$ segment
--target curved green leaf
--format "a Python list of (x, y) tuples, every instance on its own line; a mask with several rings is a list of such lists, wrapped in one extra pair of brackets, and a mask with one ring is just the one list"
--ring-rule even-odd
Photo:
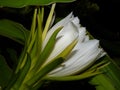
[(93, 76), (100, 74), (100, 72), (98, 71), (92, 72), (94, 71), (88, 71), (90, 72), (86, 72), (79, 75), (68, 76), (58, 77), (54, 77), (50, 76), (52, 77), (47, 76), (43, 79), (47, 80), (58, 81), (69, 81), (80, 80), (92, 77)]
[(110, 56), (106, 55), (103, 59), (104, 61), (109, 60), (110, 64), (106, 66), (105, 67), (100, 69), (103, 73), (103, 74), (98, 75), (92, 78), (90, 82), (92, 85), (96, 85), (96, 90), (107, 90), (105, 89), (114, 90), (119, 90), (120, 88), (120, 72), (119, 74), (120, 68), (116, 65), (118, 64), (114, 63), (112, 59), (108, 57)]
[(7, 37), (16, 41), (21, 44), (24, 44), (29, 34), (29, 31), (27, 30), (20, 24), (6, 19), (2, 19), (4, 20), (0, 20), (0, 35)]
[(8, 79), (9, 81), (12, 74), (12, 71), (8, 65), (7, 64), (4, 57), (1, 55), (0, 56), (0, 87), (5, 87), (5, 84), (6, 86)]
[[(106, 78), (108, 77), (103, 74), (99, 74), (101, 75), (98, 75), (92, 79), (90, 83), (91, 83), (96, 86), (96, 88), (95, 86), (96, 90), (118, 90), (116, 89), (115, 88), (113, 84), (112, 84), (109, 78)], [(103, 82), (104, 82), (104, 83), (103, 84)]]
[(0, 0), (0, 6), (6, 7), (10, 7), (19, 8), (24, 7), (30, 5), (48, 5), (54, 3), (61, 3), (72, 2), (76, 0)]
[(50, 38), (48, 42), (47, 43), (47, 44), (40, 55), (38, 61), (35, 61), (38, 63), (36, 63), (34, 68), (33, 69), (34, 71), (38, 70), (38, 69), (46, 60), (49, 56), (53, 49), (56, 41), (56, 37), (59, 32), (63, 27), (59, 27), (53, 34)]
[(24, 79), (26, 76), (30, 68), (31, 64), (31, 59), (29, 54), (27, 54), (27, 59), (24, 66), (20, 71), (20, 72), (19, 76), (14, 85), (12, 88), (15, 89), (21, 88), (20, 87), (22, 84), (24, 80)]
[(31, 86), (33, 85), (34, 87), (34, 83), (36, 86), (38, 81), (39, 82), (38, 80), (41, 80), (44, 76), (45, 78), (45, 74), (46, 76), (50, 71), (54, 69), (61, 64), (64, 60), (61, 56), (60, 58), (58, 58), (50, 62), (46, 65), (40, 69), (40, 71), (36, 73), (33, 77), (32, 79), (31, 77), (31, 79), (27, 81), (27, 84)]

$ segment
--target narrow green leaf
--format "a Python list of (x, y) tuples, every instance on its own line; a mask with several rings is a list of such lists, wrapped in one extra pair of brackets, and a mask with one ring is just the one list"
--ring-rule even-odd
[(27, 55), (27, 60), (24, 66), (20, 71), (20, 74), (13, 87), (12, 88), (17, 90), (19, 87), (20, 89), (20, 87), (22, 84), (24, 80), (24, 79), (26, 76), (30, 68), (31, 64), (31, 59), (28, 53)]
[[(42, 33), (43, 29), (42, 31), (43, 27), (42, 29), (43, 19), (44, 14), (44, 10), (43, 6), (40, 10), (40, 8), (38, 9), (36, 8), (34, 12), (32, 24), (31, 29), (30, 35), (28, 41), (28, 45), (27, 43), (28, 50), (26, 51), (30, 52), (31, 56), (32, 60), (33, 59), (31, 63), (32, 66), (30, 67), (33, 68), (35, 63), (36, 63), (36, 61), (38, 58), (40, 54), (42, 45)], [(36, 27), (36, 20), (37, 18), (38, 25), (37, 29)], [(38, 15), (37, 13), (38, 10)]]
[(116, 67), (113, 63), (111, 63), (106, 67), (102, 68), (102, 71), (105, 72), (105, 76), (110, 79), (110, 82), (115, 86), (116, 90), (119, 90), (120, 88), (120, 73), (117, 72), (120, 71), (120, 69)]
[(35, 42), (35, 40), (37, 36), (37, 32), (35, 32), (35, 33), (31, 39), (31, 40), (30, 40), (30, 38), (30, 36), (28, 40), (29, 40), (28, 44), (24, 46), (27, 47), (27, 52), (30, 53), (31, 53), (31, 51)]
[(33, 59), (31, 63), (31, 69), (32, 69), (37, 61), (36, 60), (38, 59), (41, 52), (42, 46), (42, 36), (43, 26), (42, 28), (43, 20), (44, 12), (44, 8), (43, 7), (38, 9), (37, 19), (38, 25), (38, 29), (37, 27), (35, 34), (36, 32), (36, 36), (35, 41), (30, 54), (31, 54), (31, 58)]
[(12, 74), (12, 71), (7, 64), (4, 57), (1, 55), (0, 56), (0, 85), (2, 88), (5, 87), (10, 78)]
[(35, 86), (37, 82), (38, 84), (38, 81), (42, 79), (44, 77), (46, 77), (44, 76), (50, 72), (50, 71), (54, 69), (64, 61), (64, 59), (60, 57), (61, 58), (58, 58), (54, 60), (53, 60), (46, 65), (40, 69), (40, 71), (33, 76), (30, 80), (28, 80), (26, 84), (30, 85), (31, 86), (35, 84)]
[(39, 5), (43, 6), (44, 5), (48, 5), (54, 3), (66, 3), (76, 1), (74, 0), (0, 0), (0, 6), (6, 7), (10, 7), (19, 8), (24, 7), (29, 5), (33, 5), (38, 6)]
[(14, 85), (20, 74), (20, 71), (16, 73), (13, 72), (11, 77), (9, 81), (7, 83), (5, 90), (10, 90), (10, 88)]
[(41, 21), (43, 25), (44, 17), (44, 7), (42, 5), (41, 10), (41, 18), (42, 20)]
[(32, 23), (31, 28), (31, 33), (30, 31), (31, 38), (33, 38), (35, 33), (36, 25), (37, 12), (37, 9), (35, 9), (34, 12)]
[(17, 51), (11, 48), (7, 48), (7, 51), (9, 54), (11, 62), (15, 63), (12, 65), (12, 69), (13, 67), (14, 71), (17, 65), (18, 61)]
[[(33, 38), (35, 38), (35, 34), (36, 26), (36, 19), (37, 13), (37, 9), (35, 7), (34, 11), (32, 23), (30, 33), (28, 38), (26, 44), (28, 48), (29, 49), (30, 49), (30, 45), (29, 44), (31, 43), (31, 39), (33, 42)], [(29, 50), (28, 51), (29, 53)]]
[(62, 28), (63, 27), (59, 27), (53, 34), (50, 38), (44, 49), (41, 53), (37, 62), (36, 63), (35, 67), (32, 69), (35, 71), (37, 71), (39, 67), (43, 64), (50, 54), (54, 47), (56, 41), (56, 37), (59, 32)]
[(67, 57), (69, 53), (70, 55), (70, 53), (76, 44), (77, 44), (78, 40), (76, 38), (72, 43), (65, 48), (57, 57), (61, 57), (66, 58), (66, 55)]
[(101, 75), (98, 75), (91, 80), (90, 82), (91, 84), (96, 86), (96, 90), (118, 90), (120, 89), (116, 89), (113, 83), (111, 83), (110, 79), (106, 76), (103, 74), (99, 74)]
[(21, 68), (22, 63), (25, 62), (24, 59), (26, 60), (26, 55), (27, 57), (26, 53), (27, 51), (27, 47), (26, 44), (22, 52), (21, 53), (21, 54), (18, 60), (19, 62), (18, 61), (15, 73), (17, 73)]
[[(43, 21), (44, 11), (43, 6), (41, 12), (40, 9), (39, 9), (37, 17), (38, 24), (37, 37), (37, 41), (36, 39), (37, 45), (37, 47), (38, 51), (42, 52), (41, 51), (42, 43), (42, 37), (43, 25)], [(38, 53), (39, 53), (39, 52), (38, 52)]]
[(95, 69), (98, 69), (103, 68), (109, 64), (111, 63), (107, 60), (103, 60), (104, 58), (103, 56), (100, 60), (96, 60), (98, 61), (94, 63), (87, 71)]
[[(91, 84), (96, 85), (96, 90), (107, 90), (105, 89), (112, 90), (119, 90), (120, 88), (120, 73), (117, 72), (120, 71), (120, 67), (107, 55), (103, 58), (101, 59), (104, 61), (108, 61), (111, 63), (106, 66), (100, 69), (103, 73), (102, 75), (98, 75), (95, 77), (93, 77), (92, 81), (90, 81)], [(93, 37), (88, 31), (88, 33), (90, 37), (90, 38), (94, 38)]]
[(56, 4), (53, 4), (50, 11), (49, 15), (47, 19), (45, 27), (43, 31), (43, 32), (42, 36), (43, 42), (45, 38), (47, 33), (50, 26), (50, 24), (52, 20), (54, 11)]
[(20, 24), (9, 20), (3, 19), (4, 20), (0, 20), (0, 35), (7, 37), (16, 41), (21, 44), (24, 44), (29, 34), (29, 31), (26, 29)]
[(90, 82), (91, 84), (96, 85), (97, 83), (96, 90), (107, 90), (105, 89), (114, 90), (119, 90), (120, 88), (120, 73), (117, 72), (120, 71), (120, 69), (112, 60), (112, 58), (111, 60), (107, 54), (103, 59), (104, 61), (109, 60), (110, 64), (109, 64), (106, 66), (100, 69), (101, 72), (103, 72), (103, 75), (99, 75), (95, 77), (94, 76)]
[[(50, 38), (46, 46), (42, 52), (40, 54), (38, 58), (34, 57), (36, 58), (32, 58), (31, 66), (30, 70), (31, 69), (28, 76), (31, 77), (38, 71), (39, 71), (41, 66), (45, 61), (48, 57), (52, 50), (53, 50), (55, 42), (56, 42), (56, 37), (59, 32), (62, 28), (63, 27), (59, 27), (53, 34)], [(32, 48), (35, 49), (36, 49), (37, 48)], [(27, 77), (26, 80), (28, 79)], [(35, 50), (35, 51), (36, 51), (37, 50)]]
[(60, 81), (70, 81), (79, 80), (92, 77), (93, 76), (100, 74), (100, 72), (98, 71), (92, 72), (94, 71), (90, 71), (88, 72), (84, 72), (79, 75), (68, 76), (58, 77), (53, 76), (55, 77), (49, 76), (47, 76), (43, 79), (47, 80)]

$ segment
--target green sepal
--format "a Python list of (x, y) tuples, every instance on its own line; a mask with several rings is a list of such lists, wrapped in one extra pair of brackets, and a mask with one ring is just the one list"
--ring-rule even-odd
[(110, 62), (102, 61), (101, 62), (94, 65), (90, 67), (90, 68), (83, 72), (78, 75), (65, 76), (61, 77), (51, 77), (47, 76), (43, 79), (48, 80), (61, 81), (70, 81), (79, 80), (92, 77), (102, 73), (104, 73), (100, 71), (100, 69), (106, 67), (109, 63)]
[(37, 51), (41, 52), (42, 44), (42, 37), (43, 25), (43, 21), (44, 13), (44, 9), (43, 6), (41, 10), (39, 7), (38, 12), (37, 18), (38, 26), (37, 33), (36, 44), (38, 45), (36, 45), (38, 50)]
[(62, 57), (66, 58), (70, 53), (73, 49), (77, 43), (79, 41), (76, 39), (66, 47), (57, 57)]
[(29, 32), (28, 30), (24, 28), (21, 24), (17, 23), (16, 22), (5, 19), (1, 19), (3, 20), (0, 20), (0, 35), (7, 37), (21, 44), (24, 44), (27, 38), (28, 38)]
[(43, 6), (41, 10), (39, 7), (37, 16), (37, 20), (38, 24), (37, 22), (38, 26), (37, 24), (38, 28), (37, 26), (35, 34), (36, 35), (31, 51), (30, 55), (31, 55), (32, 60), (31, 64), (31, 68), (33, 68), (35, 64), (37, 59), (38, 59), (41, 52), (42, 46), (42, 35), (43, 27), (42, 26), (43, 22), (42, 24), (43, 20), (44, 13), (44, 9)]
[(110, 61), (106, 60), (104, 60), (104, 57), (106, 56), (103, 57), (98, 60), (90, 67), (89, 68), (87, 71), (94, 70), (102, 69), (103, 68), (110, 64)]
[(31, 64), (31, 59), (28, 53), (27, 55), (27, 59), (25, 64), (24, 67), (20, 69), (19, 77), (17, 79), (13, 87), (11, 88), (13, 89), (17, 89), (15, 90), (19, 89), (23, 82), (25, 77), (26, 77), (27, 74), (30, 68)]
[(35, 41), (36, 37), (36, 23), (37, 13), (37, 9), (35, 7), (34, 12), (32, 21), (30, 33), (28, 38), (25, 44), (25, 46), (27, 47), (27, 51), (29, 54), (31, 50)]
[(56, 37), (59, 32), (62, 28), (63, 27), (59, 27), (52, 35), (47, 43), (45, 47), (41, 53), (39, 57), (37, 62), (36, 63), (35, 68), (34, 66), (33, 70), (36, 71), (39, 69), (37, 68), (41, 68), (40, 67), (45, 61), (48, 57), (52, 51), (54, 47), (56, 41)]
[(89, 78), (96, 75), (100, 74), (102, 72), (92, 70), (88, 72), (84, 72), (78, 75), (64, 76), (60, 77), (50, 76), (49, 75), (44, 78), (46, 80), (60, 81), (71, 81), (84, 79)]
[(37, 84), (41, 79), (42, 81), (42, 78), (46, 76), (50, 71), (54, 69), (61, 64), (64, 60), (61, 56), (60, 58), (56, 58), (58, 59), (53, 60), (39, 70), (40, 71), (36, 73), (31, 79), (26, 82), (27, 85), (28, 83), (28, 86), (32, 86), (37, 85)]
[(52, 4), (52, 6), (49, 14), (46, 22), (44, 30), (43, 31), (42, 38), (43, 42), (45, 38), (49, 29), (53, 16), (54, 11), (56, 4)]
[(27, 43), (29, 46), (31, 39), (34, 39), (32, 38), (36, 36), (34, 36), (35, 34), (36, 24), (36, 20), (37, 10), (35, 7), (34, 12), (32, 21), (30, 33)]

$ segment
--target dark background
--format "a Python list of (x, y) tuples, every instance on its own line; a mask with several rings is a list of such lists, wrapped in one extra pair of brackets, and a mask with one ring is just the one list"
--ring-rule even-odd
[(69, 12), (73, 11), (76, 17), (77, 16), (78, 16), (82, 25), (87, 28), (87, 29), (95, 38), (100, 39), (101, 43), (101, 44), (106, 51), (108, 52), (111, 57), (118, 56), (119, 58), (120, 54), (120, 29), (119, 25), (120, 19), (120, 12), (119, 14), (120, 8), (120, 1), (118, 0), (77, 0), (76, 2), (69, 4), (61, 5), (57, 5), (59, 6), (56, 11), (59, 14), (57, 15), (62, 15), (59, 13), (65, 13), (63, 15)]
[[(119, 15), (120, 7), (120, 0), (78, 0), (72, 3), (62, 4), (57, 4), (56, 11), (56, 16), (60, 18), (63, 18), (72, 11), (74, 12), (74, 15), (79, 17), (82, 25), (87, 28), (88, 31), (96, 38), (100, 40), (100, 43), (101, 45), (108, 54), (114, 61), (120, 65), (120, 25), (120, 13)], [(30, 28), (32, 15), (33, 11), (32, 6), (31, 6), (27, 8), (16, 9), (12, 8), (0, 8), (0, 19), (6, 18), (18, 22), (22, 24), (28, 29)], [(95, 90), (94, 86), (92, 86), (89, 84), (88, 84), (86, 80), (82, 81), (66, 82), (53, 82), (49, 84), (44, 84), (47, 85), (41, 88), (44, 90), (66, 90), (70, 89), (75, 90)], [(18, 54), (18, 56), (21, 51), (22, 47), (23, 46), (7, 38), (0, 36), (0, 54), (4, 55), (5, 56), (7, 61), (11, 68), (12, 68), (14, 63), (9, 60), (10, 55), (8, 51), (9, 48), (12, 48), (17, 51)], [(46, 10), (50, 8), (48, 7), (47, 7)]]

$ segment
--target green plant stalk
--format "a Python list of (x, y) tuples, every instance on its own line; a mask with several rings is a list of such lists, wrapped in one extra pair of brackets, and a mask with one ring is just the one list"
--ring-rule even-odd
[(103, 73), (96, 76), (91, 79), (90, 83), (96, 86), (96, 90), (107, 90), (105, 89), (112, 90), (120, 90), (120, 72), (119, 74), (120, 68), (116, 65), (118, 64), (116, 64), (107, 56), (106, 55), (105, 60), (107, 59), (110, 60), (110, 64), (100, 70), (100, 71), (104, 72)]

